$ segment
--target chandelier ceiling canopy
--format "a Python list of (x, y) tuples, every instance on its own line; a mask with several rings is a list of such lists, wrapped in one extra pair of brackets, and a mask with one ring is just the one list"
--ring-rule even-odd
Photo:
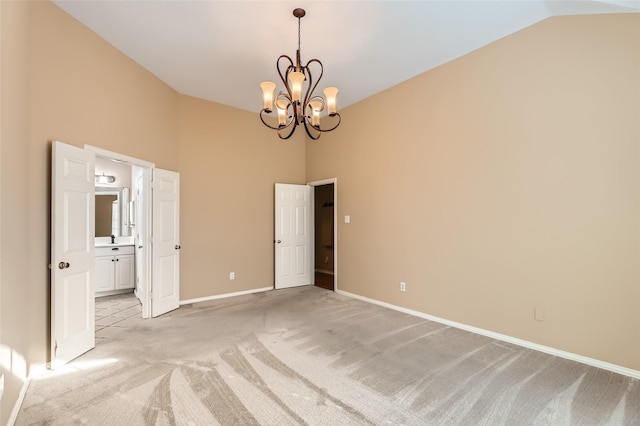
[[(320, 137), (322, 133), (331, 131), (337, 128), (341, 121), (341, 116), (337, 111), (336, 100), (338, 89), (334, 87), (328, 87), (323, 90), (324, 97), (313, 94), (323, 75), (323, 63), (317, 59), (311, 59), (303, 66), (301, 62), (300, 39), (300, 20), (306, 13), (304, 9), (295, 8), (292, 15), (298, 19), (298, 46), (295, 63), (292, 58), (287, 55), (281, 55), (276, 62), (276, 67), (280, 78), (285, 87), (285, 91), (281, 91), (273, 98), (276, 87), (275, 83), (267, 81), (260, 84), (263, 95), (263, 108), (260, 112), (260, 118), (264, 125), (276, 131), (280, 139), (287, 139), (292, 136), (298, 125), (302, 125), (311, 139), (316, 140)], [(274, 102), (277, 111), (278, 125), (274, 126), (265, 121), (265, 114), (272, 114)], [(320, 121), (320, 114), (326, 111), (327, 115), (332, 119), (332, 124), (326, 128), (321, 128)], [(314, 72), (318, 72), (318, 79), (314, 81)]]

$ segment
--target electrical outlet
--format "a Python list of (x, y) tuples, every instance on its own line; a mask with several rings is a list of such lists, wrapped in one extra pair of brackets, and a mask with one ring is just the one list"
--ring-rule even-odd
[(406, 283), (404, 282), (400, 282), (400, 291), (405, 292), (406, 290)]
[(544, 311), (543, 309), (539, 307), (535, 307), (534, 310), (534, 319), (537, 321), (544, 321)]
[(230, 272), (229, 277), (230, 280), (235, 280), (235, 272)]

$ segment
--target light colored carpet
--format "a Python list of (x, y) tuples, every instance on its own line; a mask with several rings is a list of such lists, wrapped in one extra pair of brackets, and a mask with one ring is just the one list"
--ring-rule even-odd
[(411, 425), (640, 425), (640, 381), (435, 323), (312, 287), (305, 287), (257, 294), (189, 305), (155, 320), (127, 319), (127, 328), (100, 342), (96, 348), (62, 369), (32, 381), (16, 423), (20, 425), (44, 424), (169, 425), (294, 425), (402, 424)]

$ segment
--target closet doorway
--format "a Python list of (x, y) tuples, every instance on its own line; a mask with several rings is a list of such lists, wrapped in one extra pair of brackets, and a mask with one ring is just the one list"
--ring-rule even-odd
[(332, 178), (308, 183), (312, 188), (314, 230), (313, 235), (313, 267), (314, 285), (332, 291), (337, 291), (337, 280), (337, 178)]

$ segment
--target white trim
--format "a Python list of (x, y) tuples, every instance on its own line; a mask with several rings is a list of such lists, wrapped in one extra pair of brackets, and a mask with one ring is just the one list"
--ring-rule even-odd
[(32, 379), (39, 376), (46, 374), (49, 369), (50, 371), (50, 363), (35, 366), (34, 368), (33, 365), (30, 370), (27, 378), (23, 384), (20, 391), (17, 399), (15, 403), (10, 416), (7, 422), (7, 426), (13, 426), (16, 420), (23, 403)]
[(337, 182), (337, 178), (327, 178), (329, 179), (325, 179), (309, 182), (308, 181), (307, 185), (314, 186), (321, 186), (331, 184), (336, 184)]
[(31, 381), (31, 377), (29, 376), (23, 384), (20, 391), (17, 399), (12, 410), (7, 422), (7, 426), (12, 426), (14, 425), (22, 405)]
[(391, 309), (411, 315), (450, 326), (484, 336), (542, 352), (581, 363), (631, 377), (636, 379), (640, 379), (640, 370), (636, 370), (624, 367), (618, 365), (549, 347), (521, 339), (498, 333), (453, 321), (434, 316), (421, 312), (380, 301), (344, 291), (340, 291), (336, 290), (339, 294)]
[(183, 305), (208, 301), (226, 298), (244, 295), (272, 290), (275, 288), (271, 287), (266, 287), (237, 292), (229, 293), (222, 294), (191, 299), (183, 300), (179, 301), (180, 305)]
[[(333, 267), (334, 273), (334, 291), (338, 292), (338, 224), (339, 226), (338, 217), (338, 181), (337, 177), (314, 181), (306, 183), (312, 187), (333, 184), (334, 186), (333, 198), (334, 204), (334, 247), (333, 245), (334, 251)], [(313, 255), (315, 260), (315, 252)], [(314, 249), (315, 247), (315, 241), (314, 243)]]
[(99, 157), (103, 157), (115, 160), (126, 163), (132, 165), (149, 168), (155, 168), (155, 164), (150, 162), (132, 157), (122, 154), (117, 153), (93, 146), (85, 144), (83, 149), (92, 151)]

